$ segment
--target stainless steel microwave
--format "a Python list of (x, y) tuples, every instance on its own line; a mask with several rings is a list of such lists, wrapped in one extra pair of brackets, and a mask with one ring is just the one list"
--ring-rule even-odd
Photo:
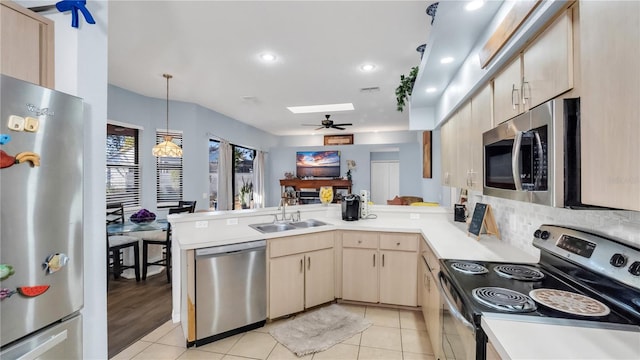
[(580, 199), (580, 128), (579, 98), (573, 99), (555, 99), (540, 105), (527, 112), (499, 125), (483, 134), (484, 158), (484, 177), (483, 194), (487, 195), (557, 207), (582, 207)]

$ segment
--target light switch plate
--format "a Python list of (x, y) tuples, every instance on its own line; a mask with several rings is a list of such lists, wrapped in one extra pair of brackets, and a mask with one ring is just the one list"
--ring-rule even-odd
[(198, 228), (208, 228), (208, 221), (196, 221), (195, 223), (195, 227)]
[(410, 213), (410, 219), (414, 220), (416, 219), (420, 219), (420, 214), (418, 213)]
[(227, 218), (226, 224), (229, 225), (237, 225), (238, 223), (238, 218), (229, 218), (228, 220)]

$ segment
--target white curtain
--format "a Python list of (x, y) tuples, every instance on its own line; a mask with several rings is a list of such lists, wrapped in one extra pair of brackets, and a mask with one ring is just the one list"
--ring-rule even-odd
[(232, 146), (225, 140), (221, 140), (220, 143), (219, 151), (218, 186), (218, 193), (217, 200), (218, 198), (217, 210), (233, 210), (233, 203), (234, 195), (232, 192), (232, 183), (233, 159)]
[(253, 186), (254, 191), (253, 196), (254, 204), (254, 208), (265, 208), (265, 201), (264, 197), (265, 193), (265, 182), (264, 178), (265, 176), (264, 172), (265, 166), (265, 155), (263, 151), (258, 150), (256, 153), (256, 156), (253, 163), (253, 171), (254, 177), (253, 181), (254, 187)]

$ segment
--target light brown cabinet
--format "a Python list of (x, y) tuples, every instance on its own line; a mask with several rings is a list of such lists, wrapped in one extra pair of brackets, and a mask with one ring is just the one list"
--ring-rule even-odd
[(342, 298), (348, 300), (409, 306), (417, 306), (417, 268), (418, 240), (416, 234), (382, 233), (372, 232), (344, 231), (342, 241), (343, 250), (342, 255), (343, 262), (342, 269)]
[(442, 147), (443, 185), (482, 191), (483, 167), (483, 156), (482, 133), (492, 128), (491, 89), (488, 85), (483, 88), (459, 109), (443, 126), (441, 131), (442, 135), (441, 140)]
[(499, 124), (569, 90), (573, 87), (573, 48), (572, 9), (564, 11), (515, 58), (494, 78), (493, 83), (494, 96), (493, 100), (494, 112), (494, 123)]
[(423, 292), (422, 309), (429, 338), (436, 358), (444, 359), (444, 354), (442, 354), (442, 306), (443, 306), (440, 293), (437, 285), (439, 269), (440, 269), (438, 259), (428, 245), (423, 240), (421, 252), (422, 256), (421, 262), (422, 266), (422, 290)]
[(53, 21), (35, 13), (10, 1), (1, 1), (0, 6), (0, 73), (49, 88), (54, 88), (54, 25)]
[(302, 311), (307, 308), (334, 300), (334, 232), (322, 232), (316, 233), (268, 240), (269, 264), (269, 318), (275, 318)]
[(618, 1), (612, 2), (584, 1), (579, 4), (580, 19), (581, 73), (582, 83), (581, 87), (582, 201), (586, 204), (640, 211), (640, 166), (638, 166), (638, 154), (640, 154), (640, 124), (638, 113), (640, 74), (640, 68), (637, 63), (640, 56), (640, 1)]

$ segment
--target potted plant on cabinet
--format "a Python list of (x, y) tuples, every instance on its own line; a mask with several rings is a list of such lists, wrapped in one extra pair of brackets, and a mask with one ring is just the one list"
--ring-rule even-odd
[(415, 83), (419, 68), (418, 66), (414, 66), (407, 77), (403, 73), (400, 77), (400, 85), (396, 88), (395, 92), (397, 101), (397, 111), (402, 112), (411, 95), (413, 87)]
[(242, 209), (248, 209), (250, 204), (251, 199), (253, 190), (253, 185), (251, 180), (247, 181), (246, 182), (244, 176), (242, 179), (242, 185), (240, 188), (240, 200)]

